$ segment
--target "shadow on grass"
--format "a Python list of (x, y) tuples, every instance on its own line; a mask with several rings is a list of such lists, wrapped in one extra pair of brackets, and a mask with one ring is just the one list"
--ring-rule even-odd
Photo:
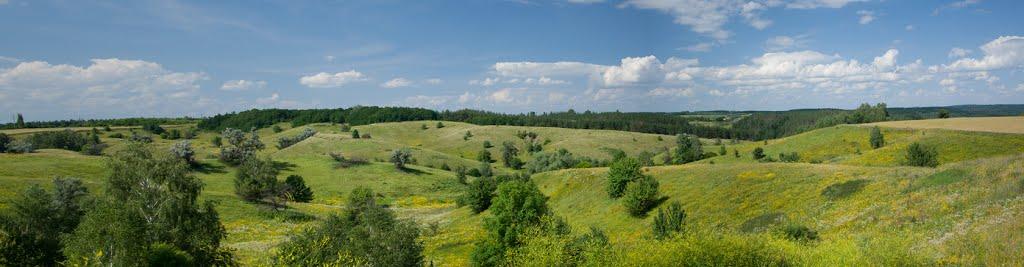
[(638, 216), (638, 218), (647, 218), (652, 213), (650, 212), (660, 207), (661, 205), (671, 198), (667, 196), (663, 196), (654, 201), (654, 202), (650, 207), (650, 208), (643, 212), (642, 216)]
[(431, 173), (426, 171), (415, 169), (410, 168), (406, 167), (402, 167), (397, 169), (405, 173), (417, 175), (431, 174)]
[(271, 205), (267, 204), (260, 204), (257, 210), (258, 210), (257, 215), (262, 218), (280, 220), (286, 222), (297, 223), (313, 221), (317, 219), (316, 216), (304, 213), (297, 210), (285, 207), (276, 209)]
[(217, 165), (209, 163), (202, 162), (198, 162), (193, 165), (193, 169), (197, 172), (205, 174), (209, 174), (218, 173), (218, 174), (227, 173), (226, 166), (222, 165)]
[(272, 160), (272, 163), (273, 167), (279, 171), (291, 171), (298, 165), (289, 162)]

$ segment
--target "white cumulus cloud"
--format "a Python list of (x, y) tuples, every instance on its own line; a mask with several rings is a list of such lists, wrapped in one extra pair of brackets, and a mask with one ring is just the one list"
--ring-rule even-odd
[(943, 69), (951, 71), (969, 71), (992, 70), (1001, 69), (1024, 66), (1024, 37), (1018, 36), (1002, 36), (980, 47), (981, 51), (985, 55), (981, 58), (962, 58), (942, 67)]
[(312, 88), (325, 88), (340, 87), (353, 82), (365, 81), (366, 79), (365, 75), (360, 72), (353, 70), (348, 71), (332, 73), (321, 72), (314, 75), (300, 77), (299, 83)]
[(236, 80), (231, 80), (224, 82), (220, 88), (221, 90), (230, 91), (243, 91), (253, 89), (258, 89), (265, 88), (267, 83), (264, 81), (237, 80)]
[(396, 78), (391, 80), (390, 80), (381, 84), (380, 86), (386, 88), (392, 88), (407, 87), (412, 85), (413, 84), (410, 80), (403, 78)]

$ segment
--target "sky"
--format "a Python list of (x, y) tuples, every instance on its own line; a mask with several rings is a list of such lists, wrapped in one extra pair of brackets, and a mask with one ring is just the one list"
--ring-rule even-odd
[(884, 102), (892, 107), (1024, 103), (1024, 15), (1024, 1), (951, 0), (931, 1), (863, 0), (595, 0), (339, 1), (263, 0), (227, 1), (144, 0), (134, 1), (0, 0), (0, 122), (10, 122), (17, 112), (32, 120), (168, 116), (203, 116), (255, 108), (333, 108), (363, 105), (424, 107), (437, 110), (470, 108), (512, 113), (574, 110), (615, 111), (780, 110), (803, 108), (852, 108), (863, 102)]

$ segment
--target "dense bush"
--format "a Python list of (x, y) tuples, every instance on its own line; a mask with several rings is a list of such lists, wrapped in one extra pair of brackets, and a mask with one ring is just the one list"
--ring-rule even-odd
[(335, 168), (348, 168), (357, 165), (367, 164), (369, 162), (365, 159), (354, 157), (346, 157), (339, 152), (332, 152), (328, 154), (335, 162)]
[(611, 198), (618, 198), (622, 196), (627, 187), (627, 184), (643, 177), (640, 163), (635, 159), (629, 158), (625, 158), (615, 162), (610, 166), (607, 177), (606, 191)]
[(765, 158), (765, 156), (763, 148), (759, 147), (757, 147), (751, 152), (753, 159), (758, 160)]
[(129, 136), (129, 141), (133, 142), (142, 143), (151, 143), (153, 142), (153, 138), (151, 136), (143, 134), (139, 134), (135, 132), (132, 132), (130, 138)]
[(832, 184), (826, 187), (821, 193), (821, 195), (831, 200), (834, 200), (847, 197), (854, 194), (858, 192), (870, 182), (868, 180), (860, 179), (853, 180), (837, 183)]
[(939, 165), (937, 157), (937, 153), (936, 148), (916, 142), (909, 145), (903, 154), (903, 164), (908, 166), (929, 167), (935, 167)]
[(677, 146), (673, 156), (673, 159), (676, 164), (681, 164), (700, 160), (703, 156), (703, 152), (702, 145), (698, 137), (680, 134), (677, 138), (676, 144)]
[(590, 166), (599, 166), (603, 164), (593, 159), (585, 157), (577, 157), (575, 156), (567, 150), (563, 148), (554, 153), (550, 152), (544, 152), (535, 154), (531, 160), (525, 165), (525, 169), (530, 173), (536, 173), (555, 170), (573, 168), (578, 166), (582, 163), (586, 163)]
[(80, 151), (83, 146), (88, 142), (88, 138), (81, 134), (75, 132), (69, 129), (60, 131), (42, 132), (33, 134), (28, 138), (29, 142), (33, 144), (36, 149), (45, 149), (49, 148), (54, 149), (61, 149), (75, 151)]
[(311, 189), (305, 183), (303, 177), (296, 175), (291, 175), (286, 178), (284, 186), (285, 186), (285, 191), (289, 199), (296, 202), (300, 202), (307, 203), (313, 200), (314, 195)]
[(486, 149), (484, 149), (479, 152), (477, 156), (477, 160), (481, 162), (489, 162), (487, 163), (493, 162), (493, 160), (491, 156), (491, 153)]
[(69, 234), (77, 227), (84, 212), (82, 205), (88, 191), (77, 178), (55, 178), (53, 181), (55, 193), (51, 194), (38, 185), (32, 185), (14, 198), (8, 204), (9, 209), (0, 214), (0, 265), (7, 266), (56, 266), (65, 259), (62, 250), (61, 242), (65, 235)]
[(487, 210), (490, 206), (494, 193), (498, 186), (496, 180), (490, 177), (480, 177), (470, 182), (464, 194), (460, 200), (462, 204), (469, 206), (474, 213), (479, 213)]
[(373, 192), (365, 188), (356, 188), (349, 196), (349, 201), (342, 213), (338, 215), (332, 215), (319, 225), (304, 231), (280, 245), (276, 258), (276, 264), (286, 266), (423, 266), (422, 245), (418, 240), (419, 232), (414, 222), (397, 219), (392, 211), (376, 203)]
[(401, 149), (397, 149), (392, 152), (389, 158), (389, 162), (391, 162), (398, 169), (405, 169), (405, 165), (412, 162), (413, 160), (411, 151), (407, 148), (403, 148)]
[(16, 139), (7, 144), (7, 149), (5, 150), (9, 153), (31, 153), (35, 151), (35, 147), (32, 143), (27, 140), (21, 139)]
[(648, 175), (644, 175), (628, 184), (622, 197), (622, 203), (631, 216), (641, 217), (657, 203), (659, 195), (659, 183), (652, 177)]
[(228, 128), (223, 131), (222, 138), (228, 142), (227, 146), (222, 146), (219, 156), (220, 160), (228, 165), (235, 166), (254, 156), (258, 150), (262, 150), (265, 146), (260, 140), (256, 132), (252, 131), (247, 137), (245, 133), (236, 129)]
[(503, 165), (506, 167), (514, 169), (518, 169), (522, 168), (523, 163), (518, 157), (519, 149), (510, 141), (505, 141), (502, 145), (501, 153)]
[(220, 242), (227, 234), (212, 203), (208, 201), (200, 204), (198, 198), (202, 188), (202, 181), (190, 174), (189, 168), (184, 162), (166, 154), (154, 155), (141, 144), (133, 143), (114, 155), (107, 165), (110, 172), (105, 193), (87, 212), (74, 232), (65, 242), (64, 254), (69, 259), (68, 265), (139, 266), (148, 265), (147, 260), (167, 251), (154, 250), (162, 243), (188, 255), (196, 265), (207, 266), (234, 265), (232, 256), (226, 248), (222, 248)]
[(779, 156), (779, 161), (784, 162), (796, 162), (800, 160), (800, 156), (799, 153), (795, 152), (790, 152), (792, 153), (779, 153), (778, 158)]
[(531, 181), (510, 181), (499, 185), (492, 204), (490, 208), (492, 216), (485, 219), (484, 227), (487, 233), (486, 239), (478, 243), (471, 256), (473, 263), (478, 266), (494, 266), (500, 264), (503, 260), (505, 251), (521, 244), (520, 236), (525, 234), (528, 229), (540, 225), (542, 217), (550, 214), (547, 205), (547, 199)]
[(234, 182), (235, 193), (245, 201), (266, 203), (271, 205), (275, 208), (283, 204), (284, 188), (277, 179), (278, 171), (271, 160), (263, 160), (253, 157), (249, 157), (238, 168)]
[(295, 136), (289, 137), (280, 137), (278, 140), (278, 146), (277, 144), (278, 149), (283, 149), (289, 147), (306, 139), (313, 136), (317, 133), (314, 129), (310, 128), (305, 128), (301, 133)]
[(869, 142), (872, 148), (874, 149), (881, 148), (885, 143), (883, 135), (879, 127), (877, 126), (876, 126), (871, 129), (870, 134)]
[(674, 234), (682, 231), (686, 218), (686, 214), (679, 202), (673, 202), (668, 207), (659, 209), (656, 216), (654, 218), (652, 224), (652, 233), (656, 239), (663, 239), (669, 237)]
[(361, 136), (360, 135), (359, 131), (356, 129), (352, 129), (351, 132), (351, 137), (354, 139), (360, 139)]
[(143, 129), (144, 130), (157, 135), (163, 134), (166, 130), (159, 125), (159, 123), (150, 121), (149, 122), (145, 122), (142, 127)]
[(12, 138), (7, 135), (8, 134), (0, 133), (0, 153), (8, 151), (7, 150), (8, 145), (12, 140)]
[(813, 241), (818, 239), (818, 233), (805, 226), (801, 225), (791, 225), (793, 224), (787, 226), (783, 229), (783, 233), (790, 239), (796, 241)]
[(192, 149), (190, 140), (182, 140), (172, 145), (169, 150), (171, 154), (178, 158), (179, 158), (190, 164), (195, 164), (195, 151)]
[(279, 125), (276, 125), (272, 126), (272, 132), (275, 133), (279, 133), (283, 131), (283, 130)]

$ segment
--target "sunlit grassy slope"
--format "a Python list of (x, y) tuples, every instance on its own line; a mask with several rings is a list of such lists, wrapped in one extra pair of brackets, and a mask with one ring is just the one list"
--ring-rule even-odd
[[(823, 240), (810, 246), (783, 240), (772, 243), (807, 265), (881, 265), (872, 259), (910, 254), (939, 263), (1024, 265), (1017, 251), (1024, 246), (1024, 208), (1021, 194), (1024, 190), (1024, 135), (966, 132), (947, 130), (883, 129), (888, 145), (874, 151), (867, 146), (869, 127), (837, 126), (764, 143), (758, 142), (725, 143), (729, 153), (694, 164), (647, 168), (647, 172), (658, 179), (667, 202), (680, 201), (686, 209), (690, 226), (750, 235), (771, 227), (773, 221), (805, 225), (820, 232)], [(675, 137), (615, 131), (503, 126), (479, 126), (449, 121), (439, 130), (434, 121), (356, 125), (359, 132), (372, 135), (372, 139), (354, 139), (337, 125), (317, 124), (293, 128), (279, 123), (286, 130), (276, 134), (268, 128), (257, 131), (268, 147), (259, 154), (287, 164), (280, 179), (292, 174), (302, 175), (316, 194), (313, 203), (289, 203), (289, 209), (277, 211), (241, 201), (233, 194), (234, 169), (216, 161), (217, 148), (208, 141), (219, 133), (203, 133), (192, 142), (204, 167), (197, 175), (206, 183), (202, 198), (215, 201), (229, 235), (226, 241), (245, 265), (269, 265), (278, 242), (340, 209), (348, 192), (358, 186), (369, 186), (402, 217), (414, 219), (422, 225), (426, 259), (437, 266), (466, 266), (474, 242), (482, 236), (481, 220), (489, 213), (474, 215), (454, 203), (464, 186), (456, 182), (453, 173), (440, 169), (440, 165), (476, 167), (475, 158), (485, 140), (492, 143), (491, 153), (497, 160), (503, 140), (523, 144), (515, 135), (518, 131), (536, 131), (540, 140), (551, 139), (543, 151), (565, 148), (578, 155), (607, 159), (602, 147), (621, 148), (630, 155), (674, 146)], [(534, 176), (555, 212), (580, 231), (592, 225), (607, 232), (617, 247), (629, 248), (647, 238), (651, 218), (630, 218), (618, 202), (608, 199), (603, 190), (605, 168), (555, 171)], [(44, 150), (26, 155), (0, 154), (0, 207), (31, 183), (47, 185), (57, 175), (81, 177), (93, 192), (101, 191), (106, 175), (103, 156), (86, 156), (63, 150)], [(938, 169), (897, 167), (900, 150), (914, 140), (937, 146), (941, 165)], [(799, 152), (803, 163), (755, 163), (749, 151), (760, 145), (774, 158), (781, 152)], [(417, 160), (410, 171), (400, 171), (384, 162), (392, 150), (409, 147)], [(306, 127), (316, 128), (318, 134), (289, 148), (276, 149), (276, 138), (296, 135)], [(371, 163), (343, 169), (335, 168), (329, 153), (366, 159)], [(864, 186), (843, 197), (822, 196), (825, 187), (855, 180), (849, 188)], [(123, 139), (103, 138), (112, 147), (105, 153), (112, 153), (123, 147)], [(155, 138), (153, 150), (165, 150), (176, 141)], [(704, 140), (704, 151), (719, 151), (710, 140)], [(474, 137), (462, 140), (468, 130)], [(740, 159), (731, 155), (738, 148)], [(114, 130), (128, 135), (129, 129)], [(191, 125), (173, 126), (183, 130)]]

